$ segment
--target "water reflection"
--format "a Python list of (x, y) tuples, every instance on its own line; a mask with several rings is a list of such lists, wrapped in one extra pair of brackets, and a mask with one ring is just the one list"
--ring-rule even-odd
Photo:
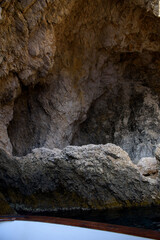
[[(143, 207), (139, 208), (108, 210), (103, 211), (93, 210), (85, 211), (79, 210), (50, 212), (46, 212), (37, 214), (36, 212), (36, 215), (50, 216), (68, 218), (93, 221), (107, 223), (120, 225), (150, 229), (158, 231), (160, 231), (160, 207), (156, 206), (157, 207)], [(31, 213), (29, 213), (29, 215), (34, 215)], [(20, 214), (24, 214), (24, 212), (22, 213)]]

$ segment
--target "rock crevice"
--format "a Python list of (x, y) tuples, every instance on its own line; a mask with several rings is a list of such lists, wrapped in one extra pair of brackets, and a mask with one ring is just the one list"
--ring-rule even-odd
[[(25, 169), (29, 168), (29, 164), (39, 167), (39, 161), (43, 159), (42, 147), (46, 148), (47, 160), (55, 151), (61, 162), (57, 160), (57, 164), (62, 164), (62, 169), (68, 164), (67, 159), (72, 163), (63, 172), (74, 170), (76, 176), (83, 181), (84, 177), (82, 172), (72, 164), (74, 153), (70, 154), (71, 149), (75, 151), (76, 158), (79, 153), (82, 161), (83, 152), (86, 148), (98, 157), (94, 157), (96, 171), (104, 171), (105, 165), (113, 162), (113, 167), (121, 172), (121, 161), (116, 165), (115, 155), (111, 152), (107, 154), (107, 164), (104, 159), (105, 153), (101, 144), (113, 143), (124, 149), (128, 154), (131, 160), (126, 165), (125, 175), (131, 174), (131, 168), (136, 174), (138, 181), (134, 177), (128, 184), (134, 185), (135, 202), (139, 204), (139, 194), (136, 199), (136, 190), (145, 196), (143, 202), (148, 199), (152, 188), (156, 193), (151, 201), (158, 198), (158, 186), (155, 179), (146, 178), (140, 174), (138, 166), (132, 165), (139, 162), (147, 164), (146, 158), (153, 159), (156, 146), (160, 143), (159, 133), (160, 129), (160, 35), (159, 0), (132, 0), (128, 1), (118, 0), (43, 0), (39, 1), (27, 0), (12, 1), (4, 0), (0, 2), (0, 130), (0, 147), (6, 152), (10, 154), (6, 159), (11, 166), (17, 164), (17, 174), (10, 173), (12, 177), (8, 177), (8, 186), (13, 184), (11, 179), (15, 177), (15, 186), (20, 195), (20, 199), (25, 198), (22, 188), (33, 182), (33, 188), (40, 192), (32, 192), (32, 201), (36, 194), (42, 195), (43, 189), (37, 187), (29, 175), (22, 177), (22, 173), (26, 175)], [(99, 189), (100, 199), (104, 199), (104, 205), (109, 206), (109, 201), (119, 205), (126, 203), (128, 197), (130, 205), (135, 204), (130, 191), (124, 200), (121, 196), (122, 192), (117, 192), (108, 180), (108, 176), (106, 172), (101, 184), (106, 188), (107, 201), (102, 193), (102, 185)], [(58, 172), (55, 171), (55, 176), (51, 175), (51, 181), (58, 181), (59, 192), (49, 185), (50, 196), (57, 196), (58, 201), (61, 194), (65, 192), (68, 200), (73, 189), (65, 185), (60, 180), (56, 180)], [(77, 148), (73, 147), (65, 148), (69, 145), (84, 145), (87, 144), (99, 144), (95, 147), (78, 147), (80, 152), (76, 154)], [(90, 205), (84, 194), (89, 191), (87, 185), (81, 197), (83, 207)], [(89, 192), (92, 200), (97, 189), (90, 177), (84, 181), (92, 182), (93, 191)], [(80, 199), (80, 189), (73, 192), (73, 199)], [(36, 158), (32, 150), (40, 147), (40, 156)], [(14, 202), (11, 196), (15, 192), (8, 188), (10, 195), (6, 195), (10, 202)], [(89, 174), (94, 178), (94, 169), (86, 168)], [(101, 151), (103, 165), (97, 155), (96, 151)], [(35, 170), (35, 179), (40, 179), (39, 172)], [(119, 177), (115, 171), (115, 180)], [(2, 190), (5, 185), (3, 179)], [(73, 188), (78, 188), (78, 183)], [(117, 203), (117, 198), (121, 199)]]
[(24, 157), (11, 157), (1, 150), (0, 155), (1, 160), (0, 165), (1, 170), (0, 175), (0, 189), (9, 205), (14, 211), (21, 212), (50, 212), (58, 210), (80, 209), (102, 209), (120, 207), (143, 206), (156, 205), (160, 203), (159, 176), (154, 179), (148, 177), (144, 177), (138, 167), (133, 164), (127, 153), (117, 146), (113, 144), (108, 144), (104, 145), (88, 145), (80, 147), (69, 146), (62, 150), (56, 149), (51, 150), (44, 148), (39, 148), (34, 150), (29, 154)]
[[(119, 145), (127, 151), (134, 162), (138, 162), (141, 157), (152, 157), (155, 147), (159, 142), (158, 129), (159, 115), (159, 29), (159, 19), (153, 16), (151, 10), (154, 2), (150, 2), (146, 5), (138, 2), (110, 1), (86, 1), (58, 2), (32, 1), (24, 3), (20, 1), (18, 5), (9, 3), (4, 8), (9, 19), (13, 18), (13, 22), (6, 22), (4, 34), (5, 39), (11, 26), (14, 41), (11, 45), (1, 44), (5, 51), (17, 45), (12, 54), (8, 51), (9, 57), (2, 61), (1, 70), (7, 72), (1, 74), (3, 87), (5, 82), (4, 77), (8, 79), (4, 88), (1, 102), (4, 107), (10, 105), (11, 111), (7, 117), (10, 121), (2, 121), (3, 134), (1, 147), (16, 155), (24, 155), (36, 147), (61, 148), (71, 144), (79, 145), (94, 143), (98, 144), (112, 142)], [(14, 35), (19, 36), (18, 30), (21, 36), (18, 40)], [(5, 27), (2, 20), (1, 28)], [(148, 14), (144, 8), (149, 9)], [(18, 77), (13, 78), (13, 74)], [(1, 117), (6, 119), (5, 115)], [(8, 126), (8, 135), (6, 131)]]

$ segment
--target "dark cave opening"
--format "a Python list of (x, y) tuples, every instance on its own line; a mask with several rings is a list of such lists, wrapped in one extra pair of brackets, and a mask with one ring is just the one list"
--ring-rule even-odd
[[(13, 118), (8, 127), (8, 135), (13, 147), (13, 154), (19, 156), (27, 154), (34, 148), (40, 147), (55, 148), (63, 148), (68, 145), (101, 144), (114, 143), (127, 151), (132, 160), (136, 162), (143, 157), (152, 157), (156, 146), (160, 141), (159, 131), (160, 131), (160, 106), (159, 102), (160, 90), (160, 80), (159, 82), (160, 70), (159, 35), (157, 34), (159, 30), (159, 23), (156, 17), (130, 2), (126, 7), (126, 1), (117, 1), (115, 5), (111, 0), (106, 2), (102, 1), (96, 2), (90, 1), (84, 2), (82, 1), (74, 6), (69, 16), (64, 19), (58, 26), (55, 26), (56, 50), (54, 58), (54, 65), (46, 77), (43, 86), (30, 87), (26, 89), (22, 90), (22, 94), (15, 100)], [(48, 75), (50, 75), (50, 80), (48, 81)]]
[(13, 155), (20, 156), (25, 155), (30, 152), (35, 148), (42, 147), (45, 141), (45, 138), (49, 129), (49, 125), (50, 117), (47, 113), (43, 107), (41, 103), (41, 98), (40, 96), (42, 91), (44, 91), (44, 86), (38, 85), (34, 87), (28, 87), (22, 86), (22, 94), (16, 99), (14, 107), (14, 111), (13, 118), (8, 127), (8, 134), (12, 144), (13, 150)]

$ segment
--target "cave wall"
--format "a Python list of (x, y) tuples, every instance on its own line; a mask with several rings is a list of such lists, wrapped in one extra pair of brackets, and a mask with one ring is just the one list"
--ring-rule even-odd
[(0, 58), (1, 62), (0, 75), (0, 120), (0, 146), (9, 152), (19, 156), (24, 155), (36, 147), (61, 148), (71, 144), (78, 145), (93, 143), (104, 143), (113, 142), (125, 149), (129, 154), (133, 161), (137, 162), (142, 156), (152, 156), (155, 147), (159, 140), (159, 123), (160, 67), (159, 51), (160, 47), (160, 21), (158, 17), (159, 13), (159, 1), (125, 1), (97, 0), (43, 1), (22, 0), (17, 1), (1, 1), (2, 15), (0, 22), (0, 37), (1, 47)]
[(160, 141), (159, 131), (160, 131), (159, 123), (160, 119), (160, 113), (159, 102), (158, 97), (152, 94), (150, 90), (146, 87), (138, 85), (123, 83), (121, 86), (120, 84), (114, 89), (110, 89), (105, 92), (102, 96), (93, 103), (88, 113), (87, 118), (82, 124), (80, 124), (79, 129), (75, 134), (72, 144), (74, 145), (95, 144), (104, 144), (107, 142), (111, 142), (117, 145), (122, 147), (126, 151), (127, 151), (132, 160), (136, 163), (143, 157), (150, 157), (154, 156), (155, 147)]

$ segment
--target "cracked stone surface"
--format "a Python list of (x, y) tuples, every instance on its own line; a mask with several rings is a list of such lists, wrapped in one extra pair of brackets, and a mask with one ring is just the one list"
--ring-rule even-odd
[[(153, 158), (156, 149), (155, 159), (159, 159), (159, 151), (156, 147), (160, 142), (159, 133), (160, 129), (160, 37), (159, 0), (132, 0), (128, 1), (116, 0), (35, 0), (0, 0), (0, 148), (4, 150), (9, 164), (19, 171), (15, 175), (8, 170), (15, 181), (11, 185), (18, 188), (19, 198), (25, 200), (27, 205), (27, 199), (21, 187), (27, 189), (27, 179), (21, 175), (33, 160), (33, 165), (39, 167), (39, 161), (43, 161), (43, 157), (34, 158), (35, 154), (32, 149), (39, 148), (41, 154), (43, 148), (47, 148), (45, 154), (50, 155), (63, 153), (63, 148), (81, 152), (83, 148), (65, 148), (69, 145), (77, 145), (98, 144), (97, 148), (101, 148), (101, 144), (113, 143), (119, 146), (128, 153), (130, 159), (128, 163), (134, 171), (139, 171), (135, 165), (143, 158)], [(157, 198), (159, 189), (155, 179), (150, 180), (138, 172), (138, 178), (137, 183), (131, 181), (132, 189), (136, 184), (135, 195), (137, 190), (144, 194), (147, 204), (151, 204), (148, 198), (152, 188), (156, 189), (152, 200)], [(11, 179), (5, 180), (11, 195), (6, 195), (10, 202), (16, 204), (16, 194), (9, 186)], [(59, 184), (59, 189), (56, 194), (58, 202), (62, 193), (69, 199), (68, 191), (73, 191), (67, 187), (66, 193), (63, 185)], [(121, 203), (115, 198), (112, 189), (112, 193), (104, 203), (108, 207), (112, 197), (119, 207)], [(80, 189), (73, 192), (72, 200), (78, 198)], [(53, 190), (48, 195), (48, 204), (53, 204), (49, 201), (53, 194)], [(143, 182), (144, 178), (144, 191), (137, 186)], [(122, 206), (126, 199), (133, 193), (128, 193), (127, 197), (122, 200)], [(127, 166), (126, 175), (132, 174)], [(34, 194), (38, 194), (43, 198), (38, 192), (32, 194), (32, 201), (34, 201)], [(85, 207), (85, 194), (82, 194), (83, 201)], [(34, 180), (29, 177), (28, 185)], [(41, 176), (35, 171), (35, 178)], [(96, 167), (96, 157), (92, 166)], [(135, 196), (136, 201), (139, 205), (139, 198)], [(129, 201), (134, 206), (132, 197)], [(94, 198), (92, 190), (89, 195)], [(67, 164), (62, 157), (62, 163)], [(2, 192), (2, 202), (5, 202)], [(33, 188), (38, 190), (33, 183)], [(50, 179), (56, 182), (56, 178)], [(3, 157), (0, 161), (3, 164)], [(70, 206), (74, 205), (73, 200)], [(114, 157), (111, 152), (110, 157)], [(116, 171), (121, 171), (120, 167)]]
[(145, 157), (147, 158), (141, 158), (137, 165), (137, 166), (141, 172), (144, 176), (155, 175), (157, 174), (159, 169), (158, 168), (158, 160), (155, 158)]
[(16, 212), (21, 213), (22, 211), (35, 213), (38, 212), (50, 212), (58, 210), (85, 209), (102, 209), (120, 207), (143, 206), (155, 204), (159, 204), (160, 200), (159, 177), (153, 179), (149, 177), (144, 177), (137, 166), (133, 164), (127, 153), (117, 146), (113, 144), (108, 144), (104, 145), (88, 145), (80, 147), (72, 146), (68, 146), (62, 150), (56, 149), (51, 150), (44, 148), (35, 149), (29, 154), (24, 157), (12, 157), (8, 155), (1, 149), (0, 156), (1, 160), (0, 165), (1, 170), (0, 175), (0, 189), (9, 205)]
[(127, 151), (132, 160), (136, 162), (143, 157), (152, 157), (156, 146), (160, 142), (159, 135), (159, 92), (160, 86), (159, 73), (159, 54), (160, 44), (159, 37), (160, 21), (158, 17), (158, 11), (159, 1), (101, 1), (68, 0), (54, 1), (50, 0), (34, 1), (8, 1), (0, 1), (1, 12), (0, 29), (0, 123), (0, 146), (9, 153), (19, 156), (25, 155), (38, 147), (46, 147), (51, 149), (55, 147), (62, 149), (68, 145), (98, 144), (111, 142), (117, 144)]

